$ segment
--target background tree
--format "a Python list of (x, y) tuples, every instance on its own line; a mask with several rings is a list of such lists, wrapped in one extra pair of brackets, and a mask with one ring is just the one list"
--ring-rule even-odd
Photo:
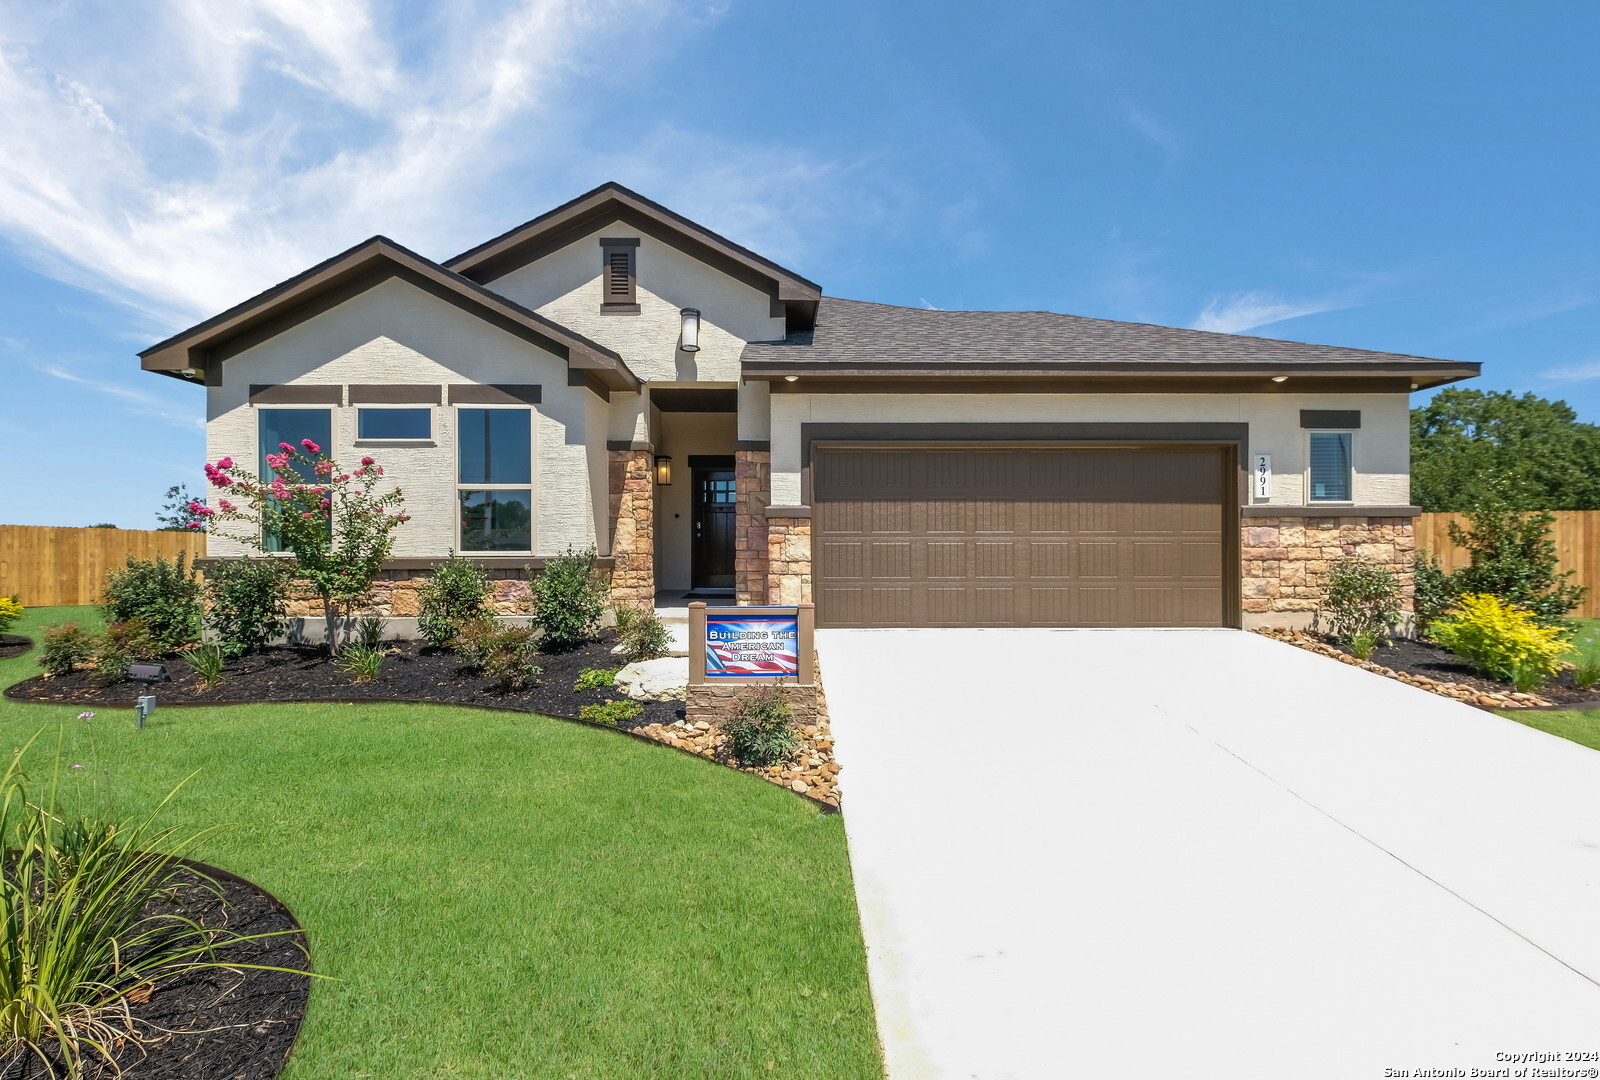
[(1446, 388), (1425, 405), (1412, 410), (1412, 500), (1425, 511), (1464, 511), (1482, 508), (1525, 511), (1600, 509), (1600, 426), (1579, 422), (1575, 411), (1563, 401), (1550, 401), (1533, 394)]
[(196, 501), (185, 484), (178, 484), (168, 488), (165, 494), (166, 501), (156, 515), (158, 522), (158, 531), (198, 531), (205, 528), (204, 518), (197, 518), (189, 508), (190, 504)]

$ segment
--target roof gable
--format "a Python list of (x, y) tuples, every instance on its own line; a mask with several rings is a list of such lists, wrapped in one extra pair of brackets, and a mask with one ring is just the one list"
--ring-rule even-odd
[(640, 382), (616, 353), (381, 236), (374, 237), (140, 353), (142, 368), (183, 377), (185, 371), (203, 372), (208, 385), (218, 383), (221, 363), (247, 349), (396, 277), (565, 359), (576, 380), (606, 390), (637, 390)]
[(821, 295), (821, 286), (618, 184), (610, 182), (443, 263), (447, 268), (476, 282), (488, 283), (584, 237), (609, 221), (620, 221), (764, 291), (780, 302), (815, 302)]

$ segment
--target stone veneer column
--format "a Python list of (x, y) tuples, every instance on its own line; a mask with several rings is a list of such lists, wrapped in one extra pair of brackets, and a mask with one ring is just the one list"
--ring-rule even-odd
[(642, 609), (653, 609), (655, 589), (653, 566), (653, 511), (654, 481), (652, 456), (647, 448), (609, 451), (609, 489), (613, 529), (611, 550), (614, 561), (610, 584), (610, 597), (614, 604)]
[(812, 601), (812, 563), (811, 522), (810, 518), (782, 517), (768, 517), (766, 522), (768, 566), (766, 603), (776, 605), (790, 605)]
[(736, 450), (735, 455), (736, 513), (736, 536), (735, 569), (736, 603), (760, 605), (767, 603), (768, 551), (768, 533), (765, 512), (770, 502), (770, 451)]
[(1282, 517), (1248, 517), (1242, 525), (1242, 568), (1241, 587), (1245, 626), (1309, 626), (1321, 605), (1328, 565), (1347, 555), (1358, 555), (1395, 573), (1402, 584), (1402, 610), (1411, 612), (1413, 593), (1414, 518), (1406, 517)]

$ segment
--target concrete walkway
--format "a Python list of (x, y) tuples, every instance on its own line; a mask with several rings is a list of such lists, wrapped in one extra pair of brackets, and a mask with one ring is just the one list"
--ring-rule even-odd
[(942, 1078), (1379, 1078), (1389, 1069), (1499, 1068), (1498, 1053), (1600, 1050), (1600, 754), (1511, 722), (1258, 636), (1232, 631), (819, 631), (818, 643), (843, 779), (845, 816), (879, 1020), (892, 1080)]

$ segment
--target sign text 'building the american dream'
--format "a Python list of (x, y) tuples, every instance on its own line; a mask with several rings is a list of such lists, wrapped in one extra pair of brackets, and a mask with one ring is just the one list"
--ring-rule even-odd
[(796, 677), (798, 673), (798, 622), (796, 614), (788, 612), (771, 614), (708, 615), (706, 623), (706, 677)]

